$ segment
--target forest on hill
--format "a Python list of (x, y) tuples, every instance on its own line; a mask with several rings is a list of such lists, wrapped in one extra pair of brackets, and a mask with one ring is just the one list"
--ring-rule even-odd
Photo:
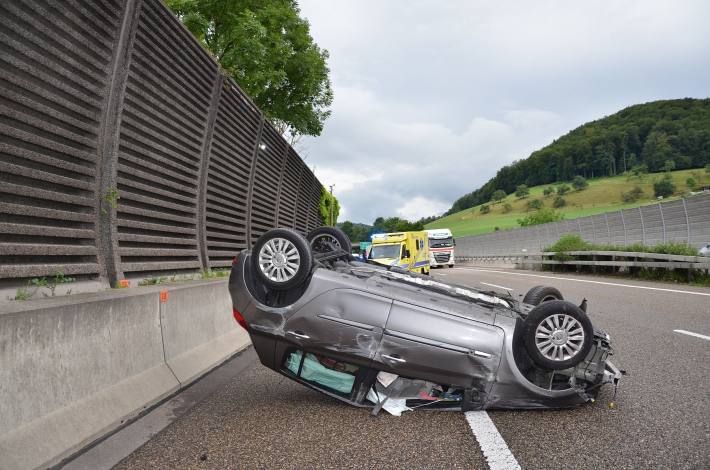
[(700, 168), (710, 163), (710, 99), (686, 99), (665, 100), (630, 106), (610, 116), (584, 124), (523, 159), (501, 168), (494, 177), (478, 189), (459, 198), (444, 215), (448, 215), (490, 201), (495, 191), (503, 191), (507, 194), (514, 192), (518, 185), (534, 186), (571, 180), (578, 175), (588, 178), (618, 175), (636, 168), (651, 172), (672, 169)]

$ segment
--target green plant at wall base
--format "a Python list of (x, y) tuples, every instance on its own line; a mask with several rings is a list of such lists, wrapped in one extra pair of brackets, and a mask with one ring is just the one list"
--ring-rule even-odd
[(20, 301), (24, 301), (29, 300), (32, 296), (32, 294), (28, 288), (18, 288), (15, 293), (15, 297), (10, 299), (11, 300)]
[[(30, 281), (37, 289), (42, 288), (48, 288), (52, 297), (56, 296), (56, 288), (61, 284), (73, 283), (77, 280), (71, 277), (65, 276), (63, 271), (57, 271), (51, 278), (47, 279), (46, 277), (38, 278), (34, 278)], [(47, 296), (46, 294), (43, 295)]]
[[(110, 187), (102, 198), (106, 205), (107, 205), (113, 209), (116, 209), (118, 206), (118, 200), (120, 199), (120, 195), (118, 191), (115, 187)], [(108, 210), (102, 206), (101, 211), (104, 215), (108, 214)]]
[(137, 285), (142, 287), (144, 286), (157, 285), (162, 284), (168, 282), (168, 277), (159, 277), (142, 279)]
[(649, 246), (639, 243), (627, 245), (615, 245), (593, 244), (582, 239), (580, 235), (576, 234), (568, 234), (561, 236), (556, 243), (544, 249), (544, 251), (549, 252), (561, 253), (575, 251), (615, 251), (628, 252), (649, 253), (666, 254), (686, 256), (693, 256), (697, 255), (697, 250), (683, 243), (675, 242), (670, 242)]

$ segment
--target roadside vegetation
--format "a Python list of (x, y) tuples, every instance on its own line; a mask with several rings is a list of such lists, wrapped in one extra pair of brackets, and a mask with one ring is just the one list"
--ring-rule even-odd
[[(694, 191), (710, 187), (710, 170), (704, 168), (647, 173), (644, 166), (618, 176), (590, 179), (584, 179), (585, 184), (578, 182), (546, 184), (527, 188), (527, 195), (519, 197), (513, 193), (496, 202), (487, 201), (481, 204), (427, 223), (425, 228), (450, 228), (456, 237), (494, 232), (496, 228), (503, 230), (550, 221), (558, 215), (566, 220), (645, 205), (659, 202), (657, 196), (664, 196), (664, 201), (677, 199)], [(674, 188), (669, 196), (665, 196), (670, 186)], [(542, 210), (546, 212), (539, 214), (535, 213)], [(482, 210), (483, 205), (489, 208)], [(657, 195), (657, 190), (663, 193)]]
[(635, 252), (691, 256), (697, 256), (698, 250), (683, 243), (670, 242), (649, 246), (639, 243), (624, 245), (596, 244), (588, 242), (582, 239), (580, 235), (574, 234), (568, 234), (562, 236), (556, 243), (544, 249), (545, 252), (552, 252), (561, 253), (577, 251), (608, 251)]
[[(578, 234), (568, 234), (562, 236), (556, 243), (544, 249), (545, 252), (554, 252), (552, 259), (559, 261), (572, 261), (576, 259), (589, 259), (587, 255), (571, 255), (570, 252), (600, 251), (648, 253), (688, 256), (697, 256), (697, 250), (683, 243), (671, 242), (651, 246), (647, 246), (640, 243), (625, 245), (596, 244), (585, 241)], [(701, 270), (689, 269), (671, 269), (663, 267), (651, 268), (647, 267), (637, 268), (632, 267), (622, 268), (607, 266), (588, 266), (572, 264), (568, 265), (543, 265), (543, 269), (557, 271), (574, 270), (587, 272), (591, 270), (596, 273), (608, 275), (616, 275), (647, 280), (690, 284), (702, 286), (710, 286), (710, 274)]]

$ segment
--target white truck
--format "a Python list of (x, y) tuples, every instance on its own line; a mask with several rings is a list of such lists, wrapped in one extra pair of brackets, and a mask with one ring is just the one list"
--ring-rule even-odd
[(426, 230), (428, 236), (430, 256), (430, 265), (431, 267), (448, 265), (451, 269), (455, 265), (454, 256), (454, 252), (455, 242), (452, 233), (449, 229), (433, 229), (431, 230)]

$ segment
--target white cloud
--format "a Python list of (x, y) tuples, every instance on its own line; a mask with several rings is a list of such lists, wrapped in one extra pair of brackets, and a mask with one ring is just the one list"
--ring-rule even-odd
[[(317, 166), (317, 175), (324, 184), (336, 183), (336, 193), (350, 220), (370, 223), (375, 217), (435, 211), (485, 182), (502, 166), (525, 156), (586, 121), (596, 119), (638, 102), (687, 96), (706, 97), (710, 80), (710, 30), (705, 24), (710, 14), (710, 3), (699, 0), (681, 2), (608, 0), (586, 4), (543, 0), (536, 2), (497, 2), (458, 0), (439, 2), (416, 0), (337, 2), (326, 0), (300, 0), (300, 5), (320, 46), (329, 50), (335, 98), (331, 115), (320, 138), (306, 139), (309, 166)], [(421, 212), (410, 205), (417, 199)]]
[(427, 216), (435, 215), (439, 215), (448, 209), (450, 205), (441, 201), (431, 200), (421, 196), (416, 196), (397, 209), (397, 215), (408, 220), (417, 220)]

